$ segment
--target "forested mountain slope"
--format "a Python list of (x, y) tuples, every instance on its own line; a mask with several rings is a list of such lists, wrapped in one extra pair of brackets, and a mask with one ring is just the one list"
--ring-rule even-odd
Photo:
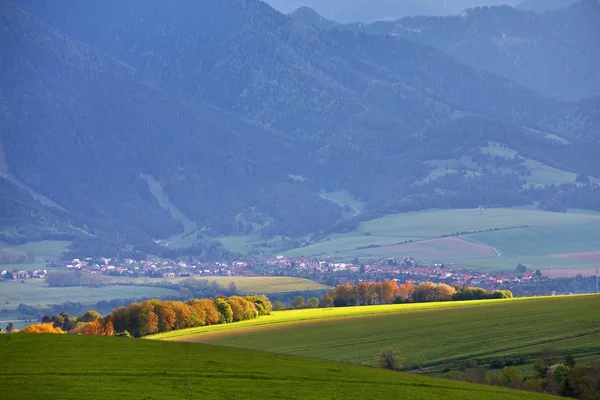
[(550, 10), (566, 8), (578, 1), (576, 0), (522, 0), (517, 6), (517, 8), (529, 11), (534, 11), (540, 13)]
[(520, 0), (399, 0), (355, 0), (351, 1), (343, 0), (265, 0), (268, 4), (285, 13), (289, 13), (303, 5), (315, 9), (321, 14), (337, 22), (348, 23), (359, 22), (371, 22), (375, 20), (390, 19), (395, 19), (403, 17), (421, 15), (436, 16), (457, 14), (466, 8), (480, 6), (497, 5), (501, 4), (516, 5)]
[[(327, 229), (347, 229), (353, 222), (341, 219), (341, 207), (318, 196), (320, 190), (346, 189), (367, 203), (367, 215), (435, 207), (471, 207), (479, 204), (507, 206), (530, 203), (538, 197), (528, 190), (527, 163), (531, 159), (588, 177), (600, 171), (589, 126), (596, 126), (589, 107), (552, 100), (505, 79), (463, 65), (436, 49), (403, 39), (337, 30), (323, 31), (293, 20), (257, 0), (217, 0), (168, 2), (153, 0), (88, 2), (74, 1), (22, 0), (5, 10), (2, 21), (3, 57), (0, 61), (1, 129), (8, 167), (15, 177), (68, 210), (86, 217), (89, 232), (128, 232), (130, 237), (165, 238), (184, 229), (151, 193), (141, 174), (152, 175), (175, 205), (202, 230), (202, 235), (257, 233), (264, 236), (300, 236)], [(486, 150), (492, 144), (520, 154), (510, 162)], [(439, 171), (450, 160), (460, 160), (461, 165), (444, 174)]]
[(548, 95), (567, 100), (576, 100), (600, 94), (600, 47), (597, 41), (590, 38), (600, 37), (600, 2), (596, 0), (581, 0), (569, 7), (538, 14), (506, 6), (473, 8), (455, 16), (406, 18), (395, 21), (382, 21), (369, 24), (352, 24), (337, 28), (370, 33), (392, 35), (399, 38), (406, 38), (433, 46), (476, 68), (489, 71)]

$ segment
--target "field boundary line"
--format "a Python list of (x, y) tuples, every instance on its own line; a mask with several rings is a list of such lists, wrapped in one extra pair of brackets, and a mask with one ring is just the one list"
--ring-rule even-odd
[(467, 238), (461, 235), (456, 236), (456, 237), (467, 242), (474, 244), (483, 246), (488, 248), (495, 252), (496, 256), (498, 257), (502, 257), (502, 253), (496, 248), (490, 245), (483, 243), (470, 239)]

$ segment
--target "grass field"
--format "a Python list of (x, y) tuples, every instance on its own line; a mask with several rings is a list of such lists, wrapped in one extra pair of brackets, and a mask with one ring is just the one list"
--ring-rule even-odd
[(0, 241), (0, 249), (10, 249), (15, 253), (26, 254), (28, 250), (33, 250), (35, 253), (35, 260), (33, 263), (17, 264), (1, 264), (0, 269), (5, 268), (25, 270), (31, 270), (43, 268), (46, 264), (45, 260), (53, 261), (57, 260), (61, 254), (66, 251), (71, 242), (67, 241), (49, 241), (31, 242), (20, 245), (12, 245), (6, 242)]
[(243, 323), (167, 333), (152, 338), (182, 341), (207, 342), (223, 345), (371, 365), (376, 364), (379, 351), (388, 345), (397, 348), (403, 353), (408, 368), (421, 364), (433, 366), (441, 364), (448, 356), (455, 361), (473, 359), (485, 360), (506, 354), (532, 356), (544, 347), (551, 347), (576, 355), (600, 354), (600, 322), (597, 318), (597, 311), (600, 306), (600, 296), (568, 296), (562, 297), (526, 298), (507, 300), (438, 303), (289, 311), (282, 311), (247, 324)]
[[(309, 291), (326, 290), (328, 287), (307, 279), (291, 277), (267, 277), (219, 276), (205, 276), (196, 279), (205, 279), (209, 281), (215, 281), (226, 288), (232, 281), (235, 285), (238, 292), (244, 294), (259, 294), (282, 293)], [(147, 283), (149, 284), (163, 282), (178, 282), (187, 278), (154, 279), (144, 278), (140, 278), (133, 281), (139, 283)]]
[(22, 303), (38, 308), (42, 308), (52, 304), (61, 304), (67, 301), (80, 302), (83, 304), (94, 304), (101, 300), (152, 297), (159, 297), (165, 295), (178, 295), (175, 290), (153, 287), (131, 286), (107, 286), (95, 288), (91, 287), (49, 287), (43, 280), (33, 279), (22, 282), (18, 281), (0, 281), (0, 309), (6, 309), (9, 313), (17, 309), (18, 305)]
[[(430, 210), (392, 215), (361, 223), (358, 229), (350, 233), (330, 235), (325, 241), (286, 252), (292, 256), (320, 256), (329, 255), (348, 260), (357, 257), (361, 259), (412, 256), (418, 261), (452, 263), (459, 267), (472, 267), (484, 269), (514, 269), (518, 263), (526, 263), (536, 268), (544, 269), (550, 266), (557, 268), (581, 268), (589, 265), (582, 260), (556, 259), (552, 254), (591, 251), (600, 251), (600, 213), (576, 210), (565, 213), (546, 212), (531, 208), (512, 208), (508, 209), (486, 209), (481, 216), (476, 210), (465, 209), (451, 210)], [(439, 240), (417, 244), (416, 242), (436, 239), (443, 235), (455, 235), (459, 233), (483, 231), (479, 233), (460, 235), (465, 239), (498, 251), (502, 256), (491, 253), (483, 256), (482, 249), (464, 242), (458, 247), (446, 247)], [(367, 246), (379, 247), (363, 249)], [(414, 242), (401, 244), (410, 240)]]
[(3, 399), (43, 398), (48, 399), (80, 398), (93, 399), (243, 399), (389, 399), (393, 398), (430, 399), (506, 399), (549, 399), (554, 397), (493, 387), (477, 385), (352, 365), (336, 362), (207, 345), (114, 338), (68, 335), (37, 335), (14, 334), (0, 336), (0, 363), (3, 368), (0, 378)]

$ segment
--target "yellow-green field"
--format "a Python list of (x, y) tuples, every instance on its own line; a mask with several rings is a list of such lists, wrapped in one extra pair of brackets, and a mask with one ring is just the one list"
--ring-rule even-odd
[(600, 353), (600, 321), (596, 318), (600, 304), (600, 295), (588, 296), (577, 296), (522, 298), (517, 299), (358, 307), (288, 311), (276, 312), (271, 316), (245, 322), (171, 332), (150, 337), (155, 339), (196, 342), (206, 342), (223, 345), (371, 365), (376, 364), (379, 351), (388, 346), (397, 348), (404, 354), (407, 369), (420, 365), (437, 366), (449, 357), (455, 361), (473, 359), (484, 360), (507, 355), (521, 355), (532, 358), (541, 348), (552, 347), (580, 358)]
[(74, 398), (97, 399), (232, 399), (391, 399), (452, 400), (475, 399), (489, 400), (550, 399), (555, 397), (495, 387), (477, 385), (322, 360), (200, 344), (176, 343), (118, 338), (66, 335), (32, 335), (20, 334), (0, 335), (0, 352), (2, 399), (67, 399)]
[[(205, 279), (209, 281), (214, 281), (226, 288), (232, 281), (236, 286), (237, 292), (245, 294), (267, 294), (311, 291), (326, 290), (328, 287), (307, 279), (291, 277), (262, 277), (224, 276), (207, 276), (205, 277), (199, 277), (194, 279)], [(127, 280), (137, 283), (151, 284), (165, 282), (178, 282), (189, 278), (152, 279), (146, 278), (140, 278), (133, 280)]]

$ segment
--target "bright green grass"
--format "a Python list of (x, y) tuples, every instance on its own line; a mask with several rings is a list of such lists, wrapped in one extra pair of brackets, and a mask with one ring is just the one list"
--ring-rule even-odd
[[(397, 348), (403, 353), (408, 367), (423, 362), (427, 365), (439, 365), (448, 356), (454, 360), (487, 359), (504, 354), (533, 354), (545, 347), (554, 347), (574, 354), (594, 352), (600, 354), (600, 321), (597, 317), (597, 311), (600, 306), (600, 296), (571, 296), (521, 299), (481, 302), (458, 302), (429, 304), (430, 310), (419, 309), (423, 304), (373, 307), (381, 314), (359, 316), (361, 306), (349, 310), (357, 318), (319, 318), (318, 312), (327, 313), (327, 310), (307, 310), (305, 316), (298, 310), (289, 319), (296, 322), (283, 323), (280, 314), (273, 315), (273, 323), (251, 328), (240, 324), (226, 331), (206, 333), (197, 333), (176, 337), (177, 332), (157, 337), (185, 341), (207, 341), (228, 346), (239, 347), (371, 365), (376, 364), (379, 351), (388, 345)], [(371, 307), (362, 307), (367, 312)], [(384, 314), (385, 307), (390, 308)]]
[(462, 302), (417, 303), (409, 304), (381, 305), (310, 309), (275, 311), (270, 316), (266, 316), (256, 319), (230, 324), (217, 325), (180, 330), (149, 336), (148, 339), (154, 339), (201, 340), (203, 335), (215, 332), (233, 332), (242, 329), (257, 327), (261, 330), (265, 327), (280, 326), (279, 324), (311, 322), (325, 320), (336, 320), (352, 318), (360, 318), (368, 316), (379, 316), (389, 314), (402, 314), (416, 312), (464, 308), (485, 307), (510, 303), (526, 303), (543, 299), (545, 297), (527, 298), (485, 300)]
[[(192, 328), (163, 333), (147, 337), (149, 339), (194, 341), (203, 339), (216, 332), (234, 333), (239, 330), (248, 328), (261, 327), (272, 327), (279, 324), (293, 324), (306, 321), (335, 320), (368, 316), (377, 316), (387, 314), (407, 313), (416, 311), (435, 310), (453, 308), (484, 306), (501, 301), (499, 300), (482, 301), (433, 303), (421, 303), (397, 305), (377, 305), (373, 306), (307, 309), (297, 310), (275, 311), (271, 315), (232, 324), (226, 324)], [(509, 301), (526, 301), (525, 297)]]
[(0, 377), (3, 399), (56, 399), (75, 398), (98, 399), (367, 399), (469, 399), (549, 399), (553, 397), (488, 386), (483, 386), (321, 360), (199, 344), (175, 343), (129, 339), (67, 335), (36, 335), (15, 334), (0, 336), (0, 362), (3, 371)]
[[(196, 278), (211, 281), (215, 281), (226, 288), (232, 282), (236, 285), (236, 289), (239, 293), (248, 294), (259, 294), (282, 293), (308, 291), (327, 290), (328, 287), (307, 279), (291, 277), (267, 277), (219, 276), (208, 276)], [(146, 283), (150, 284), (164, 282), (177, 282), (190, 278), (153, 279), (141, 278), (132, 281), (139, 283)]]
[[(526, 208), (504, 208), (502, 209), (486, 209), (482, 215), (478, 215), (477, 210), (466, 209), (448, 210), (431, 210), (390, 215), (385, 217), (361, 223), (355, 231), (349, 233), (332, 235), (325, 241), (309, 246), (289, 251), (285, 254), (293, 256), (299, 256), (334, 255), (340, 257), (350, 258), (362, 255), (355, 248), (373, 245), (387, 246), (410, 240), (424, 240), (452, 234), (459, 232), (468, 232), (498, 228), (506, 228), (527, 225), (531, 227), (551, 227), (557, 231), (568, 228), (573, 225), (575, 230), (579, 224), (593, 223), (600, 227), (600, 214), (592, 212), (581, 212), (555, 213)], [(378, 254), (383, 249), (378, 249)], [(490, 235), (497, 233), (492, 231)]]
[(48, 241), (30, 242), (20, 245), (12, 245), (6, 242), (0, 241), (0, 249), (10, 249), (19, 254), (26, 254), (29, 249), (35, 251), (36, 257), (34, 263), (18, 264), (6, 264), (0, 265), (0, 269), (5, 268), (24, 270), (33, 270), (43, 268), (46, 264), (46, 260), (55, 261), (59, 258), (61, 254), (65, 252), (71, 243), (70, 241)]
[(176, 290), (155, 287), (133, 286), (105, 286), (96, 288), (88, 287), (70, 287), (64, 288), (47, 286), (43, 280), (35, 279), (27, 280), (22, 283), (19, 281), (0, 281), (0, 309), (5, 309), (9, 311), (16, 310), (19, 304), (22, 303), (40, 308), (45, 307), (51, 304), (61, 304), (67, 301), (80, 302), (84, 304), (94, 304), (101, 300), (121, 299), (132, 298), (171, 296), (177, 295)]

